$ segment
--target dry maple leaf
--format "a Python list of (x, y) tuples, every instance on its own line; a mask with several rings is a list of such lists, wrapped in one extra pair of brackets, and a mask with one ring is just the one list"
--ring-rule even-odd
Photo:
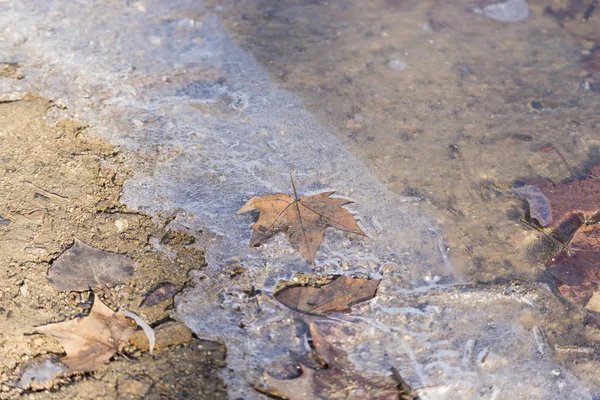
[(318, 355), (326, 364), (328, 368), (318, 369), (312, 369), (300, 363), (300, 368), (302, 373), (299, 377), (292, 379), (278, 379), (265, 372), (265, 379), (268, 385), (287, 398), (291, 400), (320, 399), (369, 400), (400, 400), (401, 393), (391, 377), (368, 379), (355, 372), (345, 353), (329, 344), (322, 333), (318, 330), (315, 324), (311, 322), (310, 329), (312, 340)]
[(294, 195), (279, 193), (253, 197), (239, 210), (238, 214), (256, 210), (259, 211), (259, 219), (251, 226), (252, 232), (250, 246), (259, 246), (277, 234), (283, 232), (294, 246), (301, 252), (310, 263), (314, 264), (315, 255), (324, 238), (326, 228), (331, 227), (364, 236), (367, 236), (358, 225), (355, 216), (342, 206), (353, 203), (347, 199), (330, 197), (335, 191), (326, 192), (309, 196), (298, 196), (292, 179)]
[(120, 312), (114, 312), (97, 298), (95, 298), (90, 314), (87, 316), (63, 322), (36, 327), (36, 332), (49, 335), (57, 339), (63, 347), (67, 355), (60, 360), (69, 368), (69, 372), (92, 371), (108, 361), (127, 344), (128, 339), (136, 332), (136, 323), (127, 318)]
[(345, 276), (341, 276), (333, 281), (319, 288), (311, 286), (293, 286), (287, 287), (275, 293), (274, 297), (279, 301), (288, 307), (297, 311), (313, 314), (324, 314), (334, 312), (345, 312), (350, 311), (350, 307), (355, 304), (371, 299), (375, 296), (380, 280), (367, 280), (351, 278)]

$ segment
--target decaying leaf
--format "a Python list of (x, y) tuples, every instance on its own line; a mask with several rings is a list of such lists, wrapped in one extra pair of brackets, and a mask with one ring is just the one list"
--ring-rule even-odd
[(274, 295), (277, 300), (294, 310), (314, 314), (325, 314), (333, 312), (349, 312), (351, 306), (360, 302), (371, 299), (375, 296), (380, 280), (367, 280), (351, 278), (345, 276), (341, 276), (330, 283), (320, 287), (306, 286), (293, 286), (287, 287), (279, 291)]
[(287, 194), (279, 193), (253, 197), (239, 210), (237, 214), (253, 211), (259, 211), (259, 218), (252, 226), (252, 235), (249, 246), (259, 246), (279, 233), (284, 233), (290, 241), (304, 256), (313, 265), (315, 255), (324, 238), (326, 228), (331, 227), (364, 236), (367, 236), (358, 225), (355, 216), (342, 206), (352, 203), (348, 199), (331, 197), (336, 191), (326, 192), (309, 196), (298, 197), (294, 187), (294, 197)]
[(586, 178), (566, 183), (555, 183), (546, 179), (536, 180), (521, 188), (513, 189), (510, 193), (526, 198), (529, 202), (532, 219), (536, 219), (543, 226), (552, 230), (554, 239), (560, 241), (562, 249), (559, 253), (546, 261), (548, 268), (560, 281), (559, 288), (561, 294), (577, 305), (595, 312), (600, 307), (595, 303), (587, 306), (600, 282), (600, 227), (598, 223), (600, 215), (600, 164), (594, 167)]
[(547, 263), (550, 269), (562, 283), (559, 287), (561, 294), (579, 306), (585, 307), (600, 283), (600, 225), (596, 224), (594, 225), (584, 225), (577, 230), (572, 239), (568, 248), (563, 249), (559, 254), (549, 259)]
[(113, 286), (121, 282), (125, 279), (133, 275), (134, 263), (128, 256), (109, 252), (97, 249), (82, 242), (75, 238), (73, 245), (62, 253), (53, 263), (49, 271), (49, 282), (59, 290), (82, 291), (102, 285)]
[(146, 308), (151, 307), (158, 304), (171, 298), (178, 293), (179, 289), (176, 285), (169, 283), (162, 283), (149, 294), (143, 301), (140, 306), (142, 308)]
[(530, 185), (525, 185), (525, 186), (512, 189), (507, 193), (526, 199), (530, 209), (530, 216), (532, 220), (536, 220), (543, 228), (547, 226), (552, 222), (551, 208), (549, 200), (537, 187)]
[(325, 337), (317, 328), (315, 324), (311, 322), (310, 331), (316, 352), (326, 365), (324, 369), (313, 369), (301, 364), (300, 368), (302, 373), (299, 377), (292, 379), (278, 379), (265, 372), (265, 379), (268, 385), (290, 400), (320, 399), (369, 400), (400, 400), (402, 394), (391, 377), (367, 378), (358, 374), (344, 352), (328, 343)]
[(542, 227), (557, 228), (564, 222), (575, 217), (580, 220), (580, 224), (587, 220), (593, 219), (600, 211), (600, 165), (596, 165), (585, 179), (577, 180), (566, 183), (555, 183), (547, 178), (529, 182), (526, 187), (514, 189), (510, 192), (529, 199), (531, 218), (536, 218)]
[(89, 316), (58, 323), (37, 327), (35, 332), (47, 334), (57, 339), (65, 350), (66, 356), (59, 360), (68, 367), (70, 372), (93, 371), (108, 361), (127, 344), (128, 340), (136, 332), (136, 325), (132, 320), (127, 318), (120, 312), (114, 312), (96, 297)]

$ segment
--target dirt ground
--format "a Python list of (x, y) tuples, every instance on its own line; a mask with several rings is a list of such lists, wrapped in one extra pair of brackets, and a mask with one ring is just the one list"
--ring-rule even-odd
[[(185, 287), (190, 271), (205, 268), (203, 252), (193, 246), (193, 238), (163, 229), (168, 215), (163, 222), (124, 208), (118, 201), (122, 185), (128, 173), (122, 166), (121, 154), (103, 141), (88, 138), (84, 121), (54, 118), (57, 105), (45, 99), (29, 95), (21, 101), (0, 103), (0, 172), (1, 176), (0, 217), (0, 399), (25, 398), (122, 399), (151, 398), (226, 398), (225, 386), (216, 373), (224, 367), (225, 349), (220, 344), (187, 337), (171, 337), (172, 345), (156, 350), (153, 357), (140, 346), (129, 345), (113, 361), (94, 372), (59, 377), (46, 383), (18, 383), (23, 371), (52, 353), (61, 356), (64, 352), (56, 340), (33, 333), (36, 326), (67, 320), (89, 313), (93, 295), (56, 290), (48, 281), (48, 267), (76, 238), (99, 249), (131, 256), (135, 263), (134, 277), (111, 289), (96, 289), (96, 295), (115, 310), (120, 307), (134, 311), (154, 327), (167, 323), (171, 325), (173, 300), (169, 299), (149, 308), (140, 309), (139, 305), (152, 289), (167, 282), (181, 290)], [(164, 246), (168, 252), (156, 251), (155, 246)]]

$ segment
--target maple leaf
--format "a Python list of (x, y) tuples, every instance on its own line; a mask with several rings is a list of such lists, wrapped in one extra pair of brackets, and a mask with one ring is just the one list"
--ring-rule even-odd
[(70, 372), (92, 371), (108, 361), (127, 344), (128, 339), (136, 332), (136, 325), (132, 320), (127, 318), (120, 312), (114, 312), (96, 297), (89, 316), (46, 325), (35, 328), (37, 333), (44, 333), (57, 339), (65, 350), (67, 355), (60, 360), (68, 367)]
[(310, 332), (314, 346), (319, 357), (326, 363), (327, 367), (322, 369), (312, 369), (303, 364), (299, 366), (302, 373), (299, 377), (292, 379), (278, 379), (265, 372), (265, 379), (268, 385), (287, 398), (291, 400), (320, 399), (334, 399), (357, 400), (369, 399), (374, 400), (400, 400), (401, 393), (391, 377), (368, 379), (355, 372), (345, 353), (329, 344), (322, 333), (318, 330), (315, 324), (310, 323)]
[(347, 210), (343, 206), (354, 202), (341, 198), (331, 198), (335, 191), (325, 192), (309, 196), (298, 196), (292, 179), (294, 195), (279, 193), (253, 197), (237, 212), (239, 214), (257, 210), (259, 214), (258, 220), (251, 226), (252, 232), (250, 246), (259, 246), (277, 234), (283, 232), (291, 242), (312, 265), (316, 254), (324, 238), (326, 228), (331, 227), (363, 236), (367, 236), (358, 225), (356, 217)]
[(311, 286), (289, 286), (275, 293), (274, 297), (279, 301), (288, 307), (297, 311), (313, 314), (324, 314), (334, 312), (349, 312), (352, 305), (371, 299), (375, 296), (380, 280), (367, 280), (351, 278), (345, 276), (341, 276), (333, 281), (319, 288)]

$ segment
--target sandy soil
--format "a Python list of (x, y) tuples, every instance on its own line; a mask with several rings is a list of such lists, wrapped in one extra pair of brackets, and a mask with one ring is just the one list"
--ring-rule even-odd
[[(165, 282), (184, 288), (191, 271), (206, 267), (202, 251), (193, 246), (193, 240), (185, 235), (166, 231), (163, 227), (166, 221), (152, 220), (147, 216), (125, 208), (117, 201), (126, 175), (119, 152), (102, 141), (87, 137), (85, 122), (72, 119), (55, 120), (56, 105), (45, 99), (29, 95), (23, 101), (0, 103), (0, 170), (2, 186), (0, 193), (0, 335), (0, 399), (33, 398), (113, 399), (118, 398), (225, 398), (225, 387), (215, 373), (224, 366), (225, 350), (220, 344), (194, 339), (190, 342), (174, 339), (176, 344), (156, 351), (154, 357), (132, 345), (96, 372), (59, 377), (46, 384), (17, 385), (21, 373), (31, 362), (49, 354), (61, 355), (63, 351), (57, 341), (32, 332), (36, 326), (71, 319), (88, 313), (92, 297), (87, 293), (64, 292), (56, 289), (48, 282), (47, 273), (50, 265), (76, 238), (103, 250), (131, 255), (136, 265), (133, 278), (111, 289), (96, 289), (96, 295), (114, 309), (124, 307), (138, 313), (152, 325), (159, 325), (172, 319), (172, 299), (149, 308), (139, 309), (140, 303), (155, 286)], [(167, 252), (156, 251), (156, 246), (162, 246)]]

